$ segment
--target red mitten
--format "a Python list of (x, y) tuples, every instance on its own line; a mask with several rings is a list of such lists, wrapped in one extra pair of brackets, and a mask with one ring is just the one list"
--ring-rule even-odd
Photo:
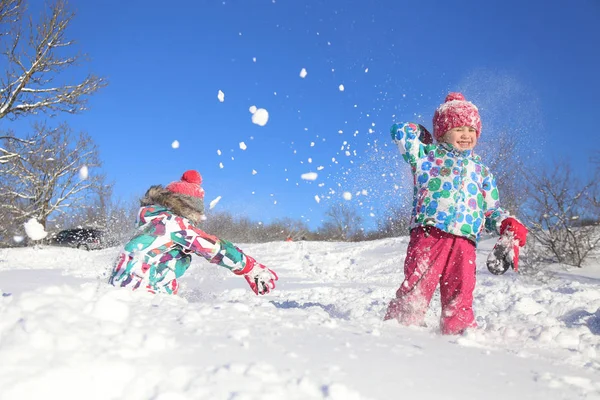
[(488, 269), (492, 274), (500, 275), (506, 272), (511, 266), (516, 272), (518, 271), (519, 255), (520, 248), (526, 244), (526, 238), (528, 231), (524, 225), (514, 218), (510, 217), (502, 221), (500, 230), (501, 236), (494, 248), (488, 257), (487, 262)]
[(239, 275), (243, 275), (244, 277), (255, 294), (259, 295), (263, 295), (268, 293), (275, 288), (275, 283), (278, 279), (277, 274), (272, 270), (261, 264), (256, 262), (253, 258), (246, 255), (246, 265), (243, 270), (235, 273)]
[(500, 230), (500, 234), (503, 235), (507, 230), (513, 233), (516, 240), (518, 240), (518, 246), (523, 247), (526, 243), (526, 239), (528, 232), (527, 228), (520, 222), (516, 218), (508, 217), (502, 221)]

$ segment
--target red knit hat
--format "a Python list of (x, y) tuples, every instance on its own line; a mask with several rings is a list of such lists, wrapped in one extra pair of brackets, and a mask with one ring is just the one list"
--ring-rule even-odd
[(451, 92), (446, 98), (444, 104), (441, 104), (435, 112), (433, 119), (434, 136), (437, 141), (447, 132), (455, 127), (468, 126), (475, 128), (478, 139), (481, 133), (481, 119), (477, 108), (473, 103), (466, 101), (464, 96), (460, 93), (456, 92)]
[(202, 178), (199, 172), (195, 170), (187, 170), (182, 176), (180, 181), (176, 181), (171, 183), (167, 185), (166, 189), (172, 192), (187, 195), (193, 197), (200, 198), (204, 198), (204, 191), (201, 186)]

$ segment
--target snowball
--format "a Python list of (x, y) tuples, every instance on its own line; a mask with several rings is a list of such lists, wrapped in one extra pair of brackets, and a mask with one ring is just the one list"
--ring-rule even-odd
[(179, 148), (180, 143), (176, 140), (174, 140), (171, 145), (172, 148), (175, 149)]
[(84, 165), (84, 166), (81, 167), (79, 171), (79, 178), (82, 180), (84, 180), (88, 178), (89, 170), (88, 172), (88, 167)]
[(302, 68), (301, 72), (300, 70), (300, 76), (301, 78), (305, 78), (307, 76), (307, 72), (305, 68)]
[(346, 89), (345, 88), (343, 84), (340, 84), (339, 87), (339, 91), (343, 91), (342, 92)]
[(19, 235), (15, 235), (14, 237), (13, 235), (13, 240), (17, 243), (21, 243), (24, 239), (24, 237)]
[(218, 203), (221, 199), (223, 197), (219, 196), (210, 202), (209, 209), (213, 209)]
[(25, 223), (24, 222), (24, 227), (27, 235), (30, 239), (35, 240), (40, 240), (46, 237), (48, 233), (44, 229), (43, 225), (38, 222), (35, 218), (32, 218)]
[(224, 96), (225, 98), (224, 92), (223, 92), (220, 90), (219, 89), (217, 97), (220, 102), (224, 102)]
[(308, 172), (310, 173), (305, 173), (301, 175), (301, 178), (304, 180), (309, 180), (313, 181), (317, 179), (318, 175), (317, 173), (313, 172)]
[(106, 294), (101, 297), (94, 306), (92, 313), (92, 315), (101, 320), (121, 324), (128, 320), (130, 313), (130, 308), (128, 304), (123, 301), (128, 295), (118, 291), (114, 291)]
[(352, 199), (352, 194), (349, 192), (344, 192), (343, 194), (343, 198), (348, 201)]
[(250, 114), (251, 113), (253, 114), (257, 111), (257, 107), (253, 105), (249, 107)]
[(266, 125), (268, 121), (269, 115), (267, 110), (262, 108), (259, 108), (253, 113), (252, 118), (252, 122), (257, 125), (262, 126)]
[(246, 150), (247, 148), (246, 144), (244, 142), (240, 142), (239, 145), (240, 149), (242, 150)]

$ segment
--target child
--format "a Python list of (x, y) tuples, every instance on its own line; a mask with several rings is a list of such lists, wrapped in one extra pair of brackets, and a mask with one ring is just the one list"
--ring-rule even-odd
[(475, 273), (476, 244), (483, 229), (501, 234), (512, 232), (520, 247), (525, 244), (527, 229), (500, 207), (496, 183), (490, 171), (473, 151), (481, 132), (481, 120), (477, 107), (467, 100), (459, 93), (450, 93), (436, 111), (433, 120), (435, 145), (429, 132), (422, 126), (414, 123), (396, 124), (391, 128), (392, 137), (406, 162), (410, 164), (414, 180), (414, 197), (410, 228), (410, 237), (404, 269), (405, 278), (388, 307), (384, 320), (395, 319), (405, 325), (421, 325), (434, 292), (439, 282), (442, 306), (441, 329), (442, 334), (461, 334), (467, 328), (476, 326), (472, 308)]
[(201, 187), (202, 178), (196, 170), (189, 170), (184, 173), (180, 181), (173, 182), (165, 187), (159, 185), (150, 187), (141, 201), (141, 206), (137, 218), (138, 229), (136, 235), (125, 245), (110, 276), (109, 283), (115, 286), (128, 287), (135, 290), (141, 287), (150, 292), (176, 294), (178, 290), (178, 278), (182, 276), (190, 265), (192, 254), (196, 254), (230, 270), (235, 274), (243, 276), (256, 294), (266, 294), (275, 288), (276, 273), (256, 261), (229, 242), (208, 234), (198, 228), (200, 221), (204, 219), (204, 191)]

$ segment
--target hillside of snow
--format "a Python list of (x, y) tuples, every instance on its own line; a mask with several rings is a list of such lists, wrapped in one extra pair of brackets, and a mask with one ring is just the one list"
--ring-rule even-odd
[(478, 272), (474, 306), (479, 327), (458, 338), (439, 335), (439, 295), (434, 296), (425, 327), (402, 327), (394, 321), (381, 321), (387, 305), (401, 281), (407, 237), (357, 243), (291, 242), (239, 245), (242, 249), (276, 271), (281, 279), (272, 295), (255, 297), (243, 279), (197, 257), (183, 280), (179, 296), (156, 295), (113, 288), (104, 283), (104, 277), (119, 249), (91, 251), (52, 247), (0, 249), (0, 399), (148, 399), (165, 400), (196, 399), (502, 399), (600, 399), (600, 262), (579, 271), (556, 267), (543, 281), (509, 272), (495, 277), (485, 270), (485, 260), (495, 240), (482, 241), (478, 250)]

